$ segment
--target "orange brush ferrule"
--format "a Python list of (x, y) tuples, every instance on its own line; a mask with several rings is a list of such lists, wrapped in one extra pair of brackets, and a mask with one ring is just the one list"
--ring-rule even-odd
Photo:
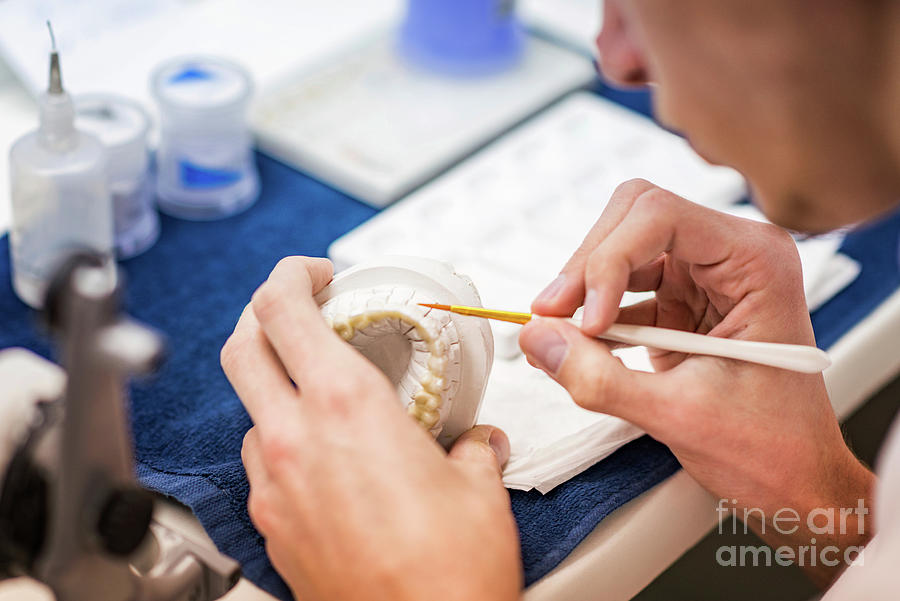
[(515, 323), (520, 324), (524, 324), (531, 320), (532, 316), (530, 313), (525, 313), (463, 306), (453, 305), (419, 303), (420, 305), (434, 309), (448, 311), (456, 314), (473, 316)]

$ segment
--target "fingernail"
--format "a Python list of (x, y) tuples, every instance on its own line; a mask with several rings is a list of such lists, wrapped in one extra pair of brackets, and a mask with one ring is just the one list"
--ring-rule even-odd
[(562, 289), (565, 283), (565, 274), (560, 274), (536, 297), (535, 301), (548, 302), (552, 300)]
[(584, 328), (589, 328), (596, 324), (600, 318), (600, 307), (597, 292), (593, 289), (588, 289), (588, 290), (585, 296), (583, 318), (582, 322)]
[(492, 449), (501, 465), (509, 459), (510, 451), (508, 440), (506, 436), (503, 435), (496, 429), (491, 432), (488, 443)]
[(542, 369), (552, 374), (556, 374), (560, 368), (568, 352), (568, 343), (562, 336), (553, 329), (549, 327), (543, 327), (533, 334), (529, 342), (529, 353), (533, 360), (537, 362)]

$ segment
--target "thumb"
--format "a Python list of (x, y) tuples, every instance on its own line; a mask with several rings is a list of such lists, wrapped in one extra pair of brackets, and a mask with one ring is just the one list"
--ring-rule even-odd
[(499, 428), (487, 425), (478, 425), (467, 431), (459, 437), (449, 452), (449, 459), (457, 462), (465, 469), (471, 469), (483, 471), (488, 470), (493, 473), (499, 475), (510, 456), (510, 446), (506, 434)]
[(586, 336), (576, 327), (560, 319), (543, 318), (530, 321), (520, 332), (519, 343), (530, 364), (543, 370), (565, 388), (576, 403), (584, 408), (621, 417), (648, 431), (658, 412), (655, 406), (663, 396), (656, 393), (665, 374), (652, 374), (628, 369), (618, 358), (611, 354), (609, 345), (592, 337)]

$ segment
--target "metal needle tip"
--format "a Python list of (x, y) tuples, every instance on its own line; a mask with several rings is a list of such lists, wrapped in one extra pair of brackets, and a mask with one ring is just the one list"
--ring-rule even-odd
[(49, 33), (51, 40), (51, 48), (52, 52), (57, 52), (57, 50), (55, 38), (49, 18), (46, 23)]
[(46, 22), (51, 40), (50, 67), (48, 92), (51, 94), (63, 94), (59, 56), (56, 45), (55, 36), (53, 32), (51, 23), (48, 19)]

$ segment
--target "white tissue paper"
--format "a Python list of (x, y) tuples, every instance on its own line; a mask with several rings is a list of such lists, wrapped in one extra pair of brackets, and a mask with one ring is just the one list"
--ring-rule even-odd
[[(509, 359), (496, 356), (478, 422), (500, 427), (508, 434), (511, 445), (511, 456), (502, 476), (507, 488), (523, 490), (535, 489), (545, 493), (610, 455), (617, 449), (644, 434), (638, 427), (618, 418), (582, 409), (573, 402), (566, 391), (544, 373), (530, 366), (521, 354)], [(843, 239), (839, 234), (798, 241), (808, 307), (813, 311), (852, 282), (859, 273), (859, 265), (848, 257), (837, 252)], [(640, 347), (614, 351), (630, 369), (653, 371), (645, 348)], [(733, 214), (758, 220), (765, 220), (753, 206), (736, 206)], [(631, 304), (653, 295), (627, 293), (622, 304)]]
[[(534, 368), (521, 355), (511, 360), (495, 359), (479, 421), (501, 427), (510, 438), (511, 456), (502, 476), (507, 488), (526, 490), (534, 488), (545, 493), (603, 459), (628, 442), (642, 435), (643, 431), (626, 421), (607, 415), (590, 411), (577, 406), (563, 388), (541, 371)], [(644, 348), (615, 351), (631, 356), (631, 360), (623, 359), (629, 367), (650, 370), (649, 358)]]

